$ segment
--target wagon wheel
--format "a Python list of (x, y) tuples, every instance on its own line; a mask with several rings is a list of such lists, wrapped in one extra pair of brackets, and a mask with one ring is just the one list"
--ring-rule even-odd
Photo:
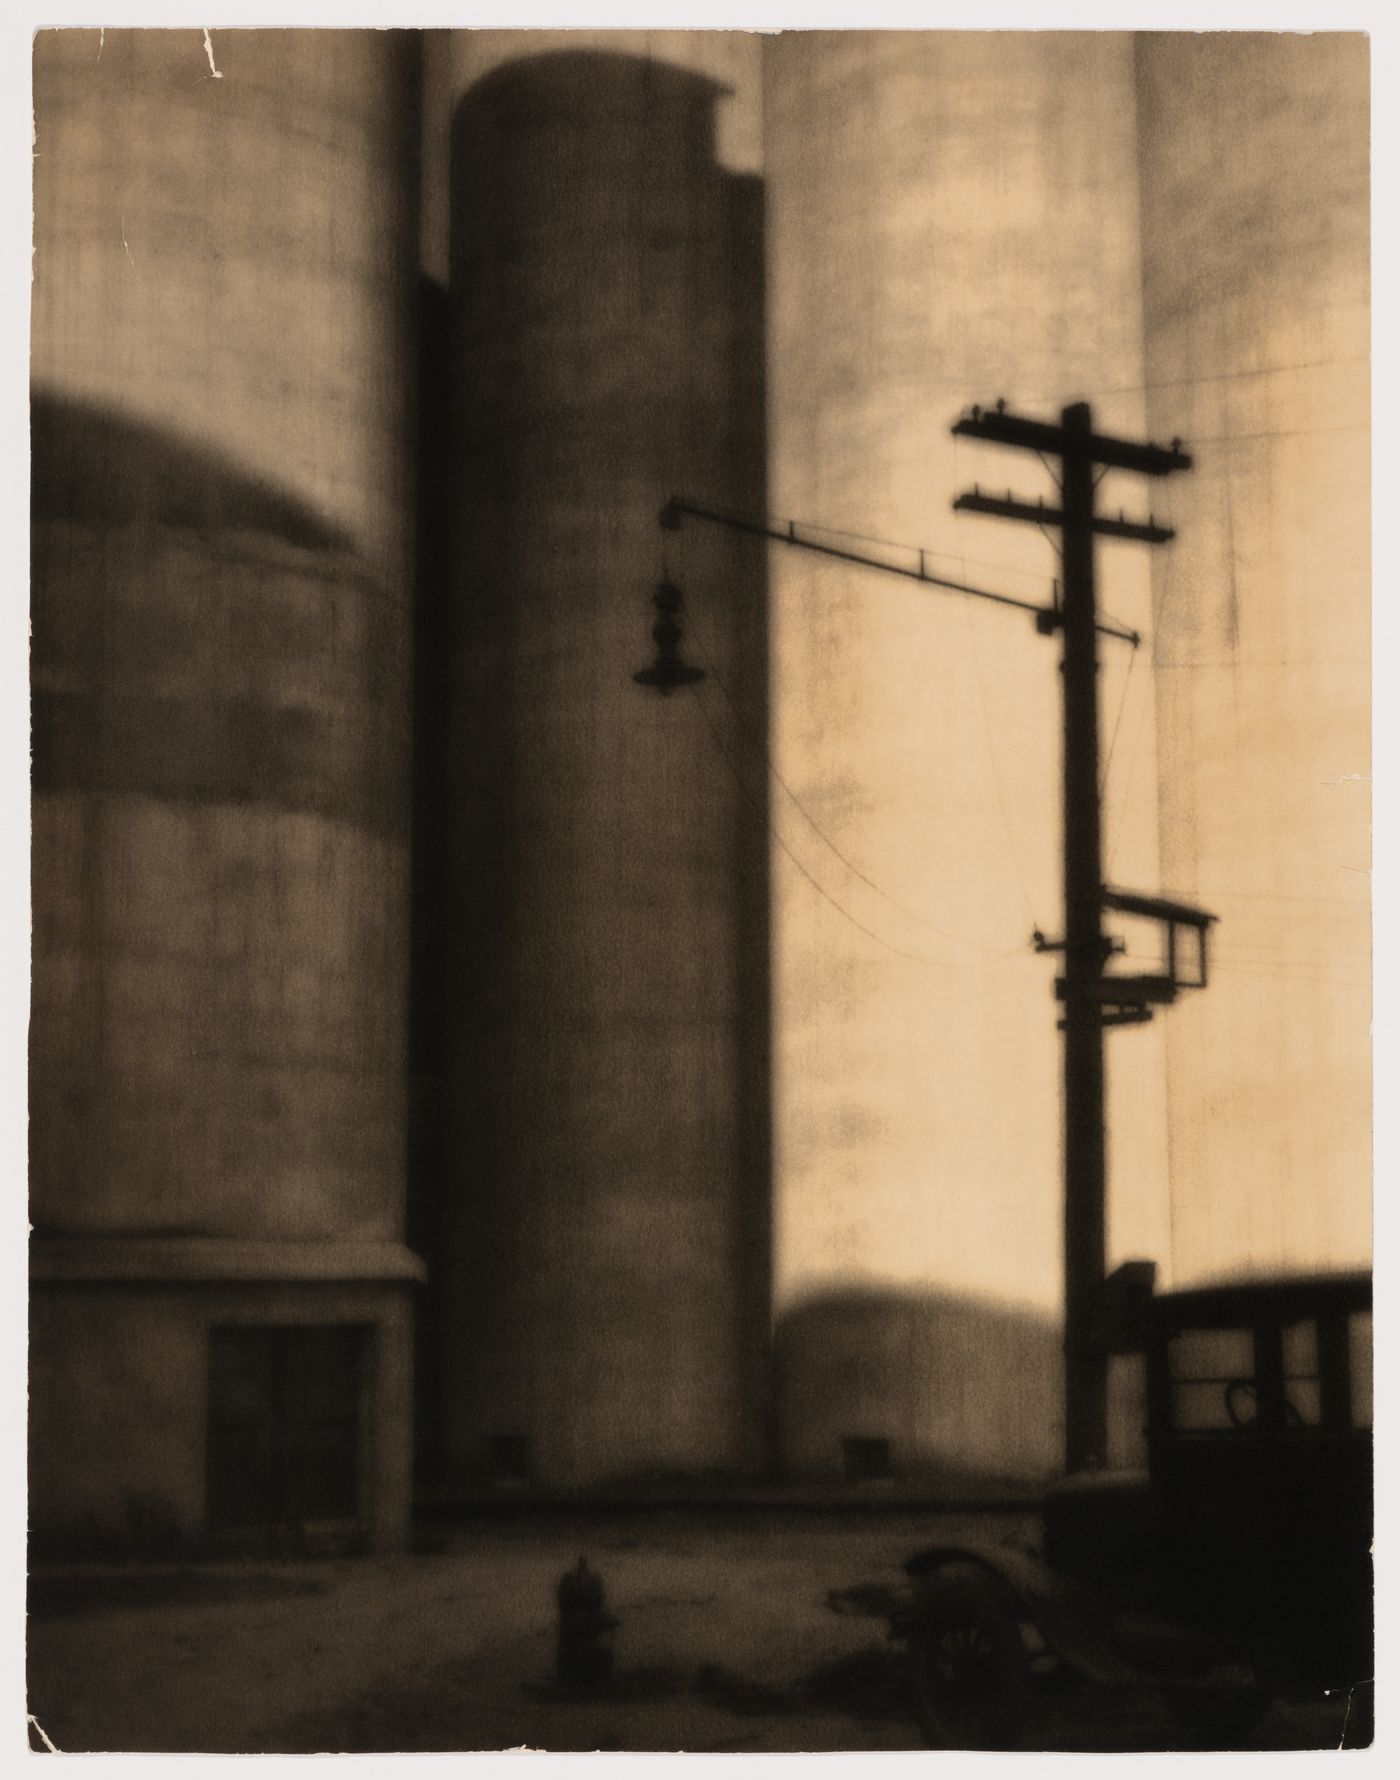
[(931, 1747), (971, 1749), (1013, 1749), (1020, 1745), (1028, 1693), (1028, 1665), (1010, 1592), (994, 1575), (970, 1564), (950, 1564), (933, 1573), (921, 1590), (919, 1617), (910, 1638), (910, 1679), (915, 1716)]

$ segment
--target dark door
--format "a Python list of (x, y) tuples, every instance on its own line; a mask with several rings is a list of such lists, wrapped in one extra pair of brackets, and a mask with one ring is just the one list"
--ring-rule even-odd
[(210, 1533), (272, 1531), (330, 1523), (354, 1523), (360, 1518), (361, 1422), (368, 1330), (360, 1325), (214, 1327), (210, 1333), (206, 1513)]

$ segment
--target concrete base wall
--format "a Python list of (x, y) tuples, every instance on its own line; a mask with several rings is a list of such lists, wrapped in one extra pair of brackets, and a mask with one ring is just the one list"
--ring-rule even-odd
[[(777, 1413), (782, 1469), (794, 1479), (851, 1477), (860, 1444), (883, 1443), (891, 1480), (922, 1482), (949, 1498), (1003, 1484), (1039, 1484), (1059, 1471), (1063, 1454), (1051, 1417), (1063, 1394), (1062, 1330), (1057, 1318), (982, 1299), (945, 1294), (854, 1289), (817, 1295), (781, 1316), (777, 1336)], [(1123, 1356), (1112, 1361), (1109, 1394), (1109, 1461), (1118, 1466), (1145, 1465), (1145, 1376), (1141, 1356)]]
[[(30, 1322), (30, 1525), (36, 1548), (62, 1555), (172, 1556), (211, 1548), (205, 1512), (210, 1330), (221, 1327), (359, 1324), (370, 1329), (368, 1368), (361, 1408), (359, 1524), (346, 1538), (357, 1547), (381, 1552), (403, 1547), (410, 1511), (412, 1306), (409, 1287), (417, 1266), (404, 1250), (391, 1250), (400, 1278), (335, 1278), (333, 1265), (313, 1269), (325, 1277), (291, 1278), (209, 1277), (208, 1245), (103, 1242), (78, 1245), (36, 1244)], [(266, 1274), (247, 1251), (264, 1245), (217, 1244), (230, 1261)], [(153, 1257), (150, 1250), (204, 1249), (197, 1255)], [(162, 1259), (166, 1278), (151, 1277)]]

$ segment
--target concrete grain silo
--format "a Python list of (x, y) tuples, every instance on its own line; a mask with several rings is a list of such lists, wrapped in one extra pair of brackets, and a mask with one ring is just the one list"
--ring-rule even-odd
[[(757, 40), (604, 33), (601, 46), (543, 33), (459, 33), (437, 44), (445, 151), (450, 143), (451, 351), (447, 997), (452, 1008), (446, 1080), (441, 1381), (444, 1461), (452, 1479), (574, 1486), (641, 1474), (734, 1471), (760, 1462), (770, 1254), (765, 778), (761, 752), (766, 717), (765, 566), (761, 548), (687, 528), (663, 548), (657, 513), (670, 494), (761, 513), (765, 481), (761, 185), (718, 160), (717, 120), (727, 105), (756, 106)], [(685, 653), (710, 672), (706, 683), (662, 698), (632, 679), (652, 659), (653, 590), (668, 573), (687, 602)], [(737, 96), (714, 79), (717, 53)]]
[[(1061, 924), (1059, 650), (1028, 617), (659, 512), (671, 495), (1045, 605), (1055, 600), (1056, 552), (1034, 529), (951, 512), (967, 488), (1056, 498), (1050, 466), (950, 435), (973, 402), (1047, 418), (1083, 399), (1103, 432), (1185, 441), (1195, 468), (1162, 491), (1112, 471), (1100, 499), (1176, 527), (1168, 549), (1100, 542), (1100, 604), (1148, 644), (1102, 649), (1103, 873), (1113, 885), (1189, 898), (1220, 915), (1210, 991), (1108, 1040), (1109, 1262), (1153, 1256), (1162, 1280), (1367, 1256), (1367, 217), (1365, 40), (1335, 36), (1014, 32), (110, 32), (45, 32), (36, 41), (33, 558), (32, 1483), (35, 1533), (54, 1546), (231, 1547), (313, 1534), (384, 1547), (402, 1536), (409, 1502), (411, 1293), (429, 1261), (415, 1429), (435, 1487), (588, 1488), (646, 1476), (755, 1471), (1038, 1476), (1061, 1456), (1061, 1085), (1054, 960), (1029, 945)], [(649, 689), (655, 592), (675, 588), (693, 684)], [(1132, 1451), (1132, 1380), (1120, 1371), (1119, 1458)]]
[(301, 1534), (383, 1546), (403, 1537), (407, 1512), (411, 1284), (420, 1269), (403, 1245), (404, 1047), (416, 55), (406, 34), (107, 30), (46, 32), (36, 40), (33, 563), (32, 1514), (40, 1539), (161, 1547)]
[(1138, 48), (1146, 367), (1152, 423), (1190, 441), (1196, 469), (1172, 491), (1178, 543), (1154, 568), (1163, 881), (1219, 914), (1211, 989), (1171, 1016), (1168, 1044), (1177, 1267), (1183, 1279), (1305, 1265), (1366, 1265), (1370, 1255), (1369, 729), (1370, 475), (1368, 42), (1362, 34), (1142, 33)]
[[(774, 857), (778, 1332), (785, 1460), (796, 1469), (939, 1469), (1034, 1476), (1059, 1462), (1061, 1217), (1059, 1055), (1052, 961), (1030, 952), (1030, 929), (1061, 930), (1059, 650), (1019, 614), (793, 552), (774, 556), (774, 747), (786, 794), (773, 804), (791, 859)], [(974, 487), (1054, 500), (1050, 477), (1031, 457), (951, 438), (958, 415), (1004, 396), (1014, 410), (1055, 421), (1065, 403), (1088, 399), (1103, 430), (1140, 436), (1143, 416), (1133, 37), (1127, 33), (859, 32), (782, 34), (765, 52), (765, 144), (770, 262), (771, 510), (861, 537), (856, 547), (912, 569), (925, 545), (929, 572), (1049, 605), (1059, 562), (1035, 529), (951, 514), (953, 496)], [(1160, 1024), (1110, 1039), (1110, 1262), (1167, 1248)], [(1151, 766), (1130, 786), (1128, 745), (1109, 764), (1105, 850), (1118, 883), (1156, 882)], [(1141, 759), (1151, 760), (1151, 674), (1121, 647), (1103, 652), (1104, 760), (1115, 707)], [(1100, 549), (1101, 600), (1119, 619), (1146, 627), (1149, 570), (1140, 548)]]

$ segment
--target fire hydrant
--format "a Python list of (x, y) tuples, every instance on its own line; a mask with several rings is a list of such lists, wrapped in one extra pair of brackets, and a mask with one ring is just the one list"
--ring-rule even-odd
[(612, 1637), (618, 1621), (607, 1612), (603, 1581), (581, 1555), (577, 1565), (560, 1578), (558, 1585), (557, 1681), (562, 1688), (600, 1690), (612, 1678), (614, 1655)]

